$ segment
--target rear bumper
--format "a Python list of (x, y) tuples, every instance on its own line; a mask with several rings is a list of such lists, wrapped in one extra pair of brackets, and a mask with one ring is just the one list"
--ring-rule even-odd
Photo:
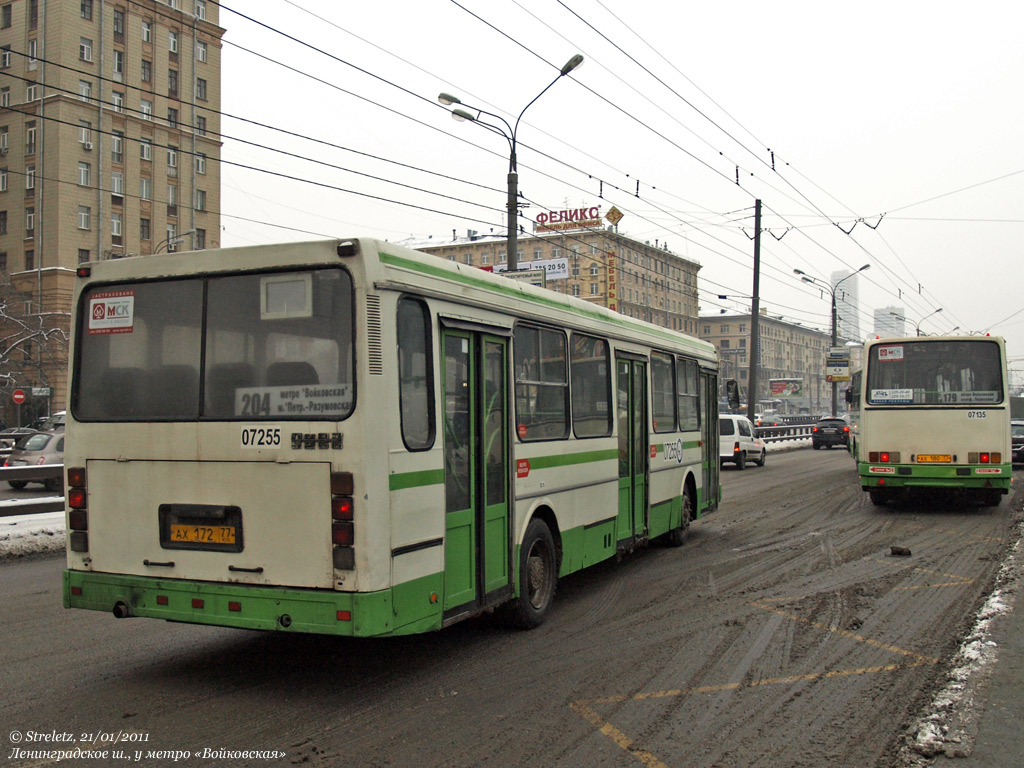
[(873, 464), (860, 462), (858, 466), (862, 488), (867, 489), (880, 486), (892, 488), (911, 487), (933, 488), (998, 489), (1005, 493), (1009, 492), (1012, 475), (1012, 465), (1008, 463), (981, 467), (948, 465), (944, 466), (897, 464)]
[[(147, 617), (179, 622), (238, 628), (352, 636), (379, 636), (441, 629), (440, 602), (437, 598), (440, 577), (429, 577), (404, 584), (399, 588), (367, 593), (358, 593), (166, 579), (68, 569), (63, 574), (63, 607), (103, 611), (129, 617)], [(410, 599), (414, 594), (428, 608), (410, 609)], [(405, 614), (404, 621), (397, 614)]]

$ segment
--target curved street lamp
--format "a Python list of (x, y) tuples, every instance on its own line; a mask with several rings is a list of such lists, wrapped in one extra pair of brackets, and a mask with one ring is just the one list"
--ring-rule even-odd
[(196, 229), (190, 229), (175, 236), (166, 238), (158, 243), (156, 247), (153, 251), (153, 255), (160, 253), (162, 248), (169, 248), (173, 245), (176, 245), (184, 241), (185, 238), (191, 235), (195, 234)]
[[(508, 190), (507, 205), (508, 230), (507, 239), (507, 271), (517, 270), (518, 236), (518, 177), (516, 152), (518, 125), (526, 110), (560, 79), (580, 66), (583, 62), (583, 56), (577, 53), (562, 67), (558, 76), (523, 108), (513, 126), (501, 116), (464, 103), (456, 96), (445, 93), (439, 94), (438, 101), (444, 106), (461, 105), (466, 109), (457, 107), (451, 110), (452, 117), (457, 121), (467, 121), (474, 122), (505, 137), (509, 145), (510, 151), (507, 185)], [(496, 125), (480, 119), (485, 115), (501, 123)]]
[[(915, 324), (915, 336), (921, 336), (922, 334), (920, 328), (924, 320), (935, 314), (942, 312), (944, 308), (939, 308), (924, 316), (920, 321)], [(889, 314), (903, 321), (908, 321), (908, 318), (895, 312), (890, 312)], [(959, 329), (959, 325), (950, 332), (950, 336), (955, 331)]]
[[(793, 269), (794, 273), (800, 276), (802, 281), (816, 285), (829, 291), (831, 295), (831, 347), (837, 347), (837, 315), (836, 292), (841, 283), (870, 268), (871, 264), (865, 264), (857, 270), (837, 281), (834, 285), (808, 275), (800, 269)], [(834, 418), (837, 414), (838, 396), (837, 381), (831, 381), (831, 414)]]

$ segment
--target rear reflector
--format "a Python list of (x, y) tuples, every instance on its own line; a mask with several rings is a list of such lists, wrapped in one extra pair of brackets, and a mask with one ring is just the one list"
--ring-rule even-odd
[(81, 596), (83, 593), (81, 587), (77, 586), (72, 586), (70, 591), (73, 596)]
[(168, 596), (164, 595), (156, 595), (156, 601), (157, 605), (166, 606), (169, 604), (169, 600)]
[(352, 546), (354, 543), (354, 525), (350, 522), (334, 522), (332, 525), (332, 540), (335, 545), (340, 546)]
[(197, 609), (204, 609), (204, 600), (197, 598), (193, 598), (191, 602), (192, 608)]
[(337, 621), (351, 621), (351, 611), (343, 610), (339, 610), (337, 613)]
[(69, 511), (68, 520), (69, 528), (74, 531), (84, 531), (88, 530), (87, 512), (83, 509), (73, 508)]
[(241, 603), (234, 601), (229, 601), (228, 605), (229, 611), (236, 612), (241, 612)]
[(86, 484), (86, 472), (84, 468), (80, 467), (67, 468), (67, 483), (69, 487), (85, 488)]

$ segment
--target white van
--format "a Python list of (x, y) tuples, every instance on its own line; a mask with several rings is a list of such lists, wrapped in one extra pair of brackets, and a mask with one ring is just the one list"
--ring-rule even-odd
[(749, 460), (760, 466), (764, 467), (766, 459), (766, 443), (756, 435), (753, 425), (745, 416), (734, 414), (720, 414), (719, 419), (720, 449), (720, 463), (732, 462), (736, 464), (737, 469), (742, 470)]

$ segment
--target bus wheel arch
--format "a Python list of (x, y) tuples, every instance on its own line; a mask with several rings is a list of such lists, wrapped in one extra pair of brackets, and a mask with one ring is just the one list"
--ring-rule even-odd
[(679, 526), (671, 530), (665, 535), (664, 540), (668, 546), (677, 547), (682, 546), (686, 540), (690, 524), (696, 517), (697, 513), (696, 494), (696, 481), (693, 473), (688, 473), (683, 485), (681, 496), (681, 522)]
[(526, 527), (520, 547), (517, 574), (518, 597), (502, 606), (501, 617), (505, 623), (524, 629), (532, 629), (542, 624), (554, 600), (562, 553), (561, 539), (553, 512), (547, 507), (539, 507), (532, 515)]

